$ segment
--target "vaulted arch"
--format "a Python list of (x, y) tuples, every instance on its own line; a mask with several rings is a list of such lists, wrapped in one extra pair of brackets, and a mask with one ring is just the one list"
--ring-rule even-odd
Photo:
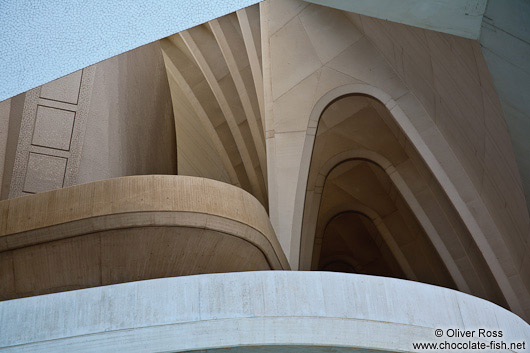
[(261, 58), (260, 42), (260, 12), (257, 5), (235, 12), (165, 38), (160, 41), (168, 75), (173, 104), (178, 144), (177, 149), (179, 169), (179, 174), (207, 177), (237, 185), (250, 192), (267, 208), (268, 204), (267, 162), (263, 124), (263, 82), (260, 62)]
[[(323, 192), (327, 175), (333, 166), (348, 159), (357, 153), (357, 158), (375, 161), (383, 168), (438, 253), (459, 289), (507, 305), (515, 311), (520, 305), (508, 280), (479, 226), (445, 172), (412, 124), (394, 100), (377, 88), (363, 84), (352, 84), (339, 87), (328, 92), (315, 104), (309, 121), (300, 172), (293, 230), (293, 247), (299, 241), (301, 254), (306, 257), (313, 227), (307, 228), (319, 211), (321, 205), (318, 194)], [(378, 131), (373, 125), (375, 120), (367, 118), (366, 114), (374, 116), (379, 115), (387, 130), (384, 136), (374, 135)], [(364, 123), (348, 130), (346, 121), (354, 119), (346, 111), (353, 108), (351, 115), (364, 116)], [(371, 107), (348, 107), (348, 100), (366, 100)], [(308, 259), (300, 257), (298, 261), (302, 269), (307, 267)], [(341, 131), (331, 138), (333, 128)], [(376, 146), (379, 139), (387, 146)], [(349, 143), (346, 135), (352, 131)], [(364, 147), (372, 145), (359, 152), (359, 146)], [(320, 148), (319, 140), (326, 141)]]

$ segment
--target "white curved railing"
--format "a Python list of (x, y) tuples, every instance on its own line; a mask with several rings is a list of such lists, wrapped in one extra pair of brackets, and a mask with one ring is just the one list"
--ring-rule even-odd
[[(492, 303), (452, 290), (414, 282), (388, 278), (340, 273), (273, 271), (201, 275), (134, 282), (0, 302), (0, 352), (60, 352), (64, 351), (101, 352), (174, 352), (234, 347), (287, 346), (337, 347), (363, 349), (391, 352), (421, 352), (429, 350), (413, 349), (415, 343), (495, 342), (530, 344), (530, 326), (514, 314)], [(448, 338), (447, 334), (457, 330), (475, 332), (472, 338)], [(480, 329), (501, 332), (503, 337), (477, 338)], [(443, 337), (437, 338), (435, 329), (443, 330)], [(525, 349), (516, 349), (507, 351), (529, 351)]]

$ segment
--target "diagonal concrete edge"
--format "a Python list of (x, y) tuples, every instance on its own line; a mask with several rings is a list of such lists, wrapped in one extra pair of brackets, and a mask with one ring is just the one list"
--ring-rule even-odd
[(58, 78), (116, 55), (254, 4), (258, 0), (159, 0), (148, 2), (139, 0), (121, 1), (110, 1), (98, 0), (83, 2), (71, 2), (63, 0), (42, 1), (38, 0), (19, 1), (13, 0), (0, 0), (0, 21), (2, 28), (0, 35), (0, 101), (4, 100)]

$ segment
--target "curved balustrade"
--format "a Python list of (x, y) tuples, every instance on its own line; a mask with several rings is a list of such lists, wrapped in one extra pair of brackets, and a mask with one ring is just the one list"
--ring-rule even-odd
[(241, 189), (224, 183), (201, 178), (181, 176), (133, 176), (95, 182), (0, 202), (0, 299), (8, 299), (75, 289), (155, 278), (218, 272), (289, 269), (288, 264), (275, 235), (264, 208), (253, 196)]
[[(330, 352), (329, 347), (340, 348), (339, 352), (411, 352), (430, 351), (413, 348), (413, 343), (426, 342), (483, 342), (530, 343), (530, 326), (514, 314), (490, 302), (449, 289), (403, 280), (362, 275), (319, 272), (263, 271), (255, 272), (204, 275), (159, 279), (121, 284), (0, 302), (0, 352), (48, 352), (71, 351), (94, 352), (176, 352), (225, 348), (229, 351), (262, 352), (293, 351), (292, 346), (312, 347), (311, 352)], [(475, 331), (474, 338), (448, 338), (448, 330)], [(477, 337), (479, 329), (502, 332), (502, 337), (481, 338)], [(437, 338), (435, 329), (443, 329), (443, 337)]]

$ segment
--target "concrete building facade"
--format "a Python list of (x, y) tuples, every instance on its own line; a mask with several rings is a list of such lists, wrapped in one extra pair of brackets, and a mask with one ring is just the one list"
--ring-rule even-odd
[[(105, 18), (116, 17), (116, 23), (101, 22), (99, 27), (63, 31), (78, 16), (90, 18), (92, 9), (66, 5), (63, 24), (45, 24), (53, 40), (40, 65), (15, 60), (20, 45), (7, 46), (16, 35), (10, 21), (22, 18), (21, 39), (40, 28), (24, 21), (28, 8), (6, 1), (6, 31), (0, 38), (6, 61), (0, 68), (7, 79), (0, 93), (0, 234), (0, 352), (185, 352), (189, 351), (250, 352), (372, 352), (491, 351), (530, 352), (530, 173), (529, 47), (530, 6), (523, 0), (402, 1), (374, 0), (264, 0), (166, 4), (129, 3), (127, 11), (100, 3)], [(87, 51), (88, 45), (102, 44), (83, 58), (52, 54), (58, 50)], [(86, 34), (87, 39), (69, 47), (72, 38)], [(28, 60), (40, 45), (28, 49)]]

